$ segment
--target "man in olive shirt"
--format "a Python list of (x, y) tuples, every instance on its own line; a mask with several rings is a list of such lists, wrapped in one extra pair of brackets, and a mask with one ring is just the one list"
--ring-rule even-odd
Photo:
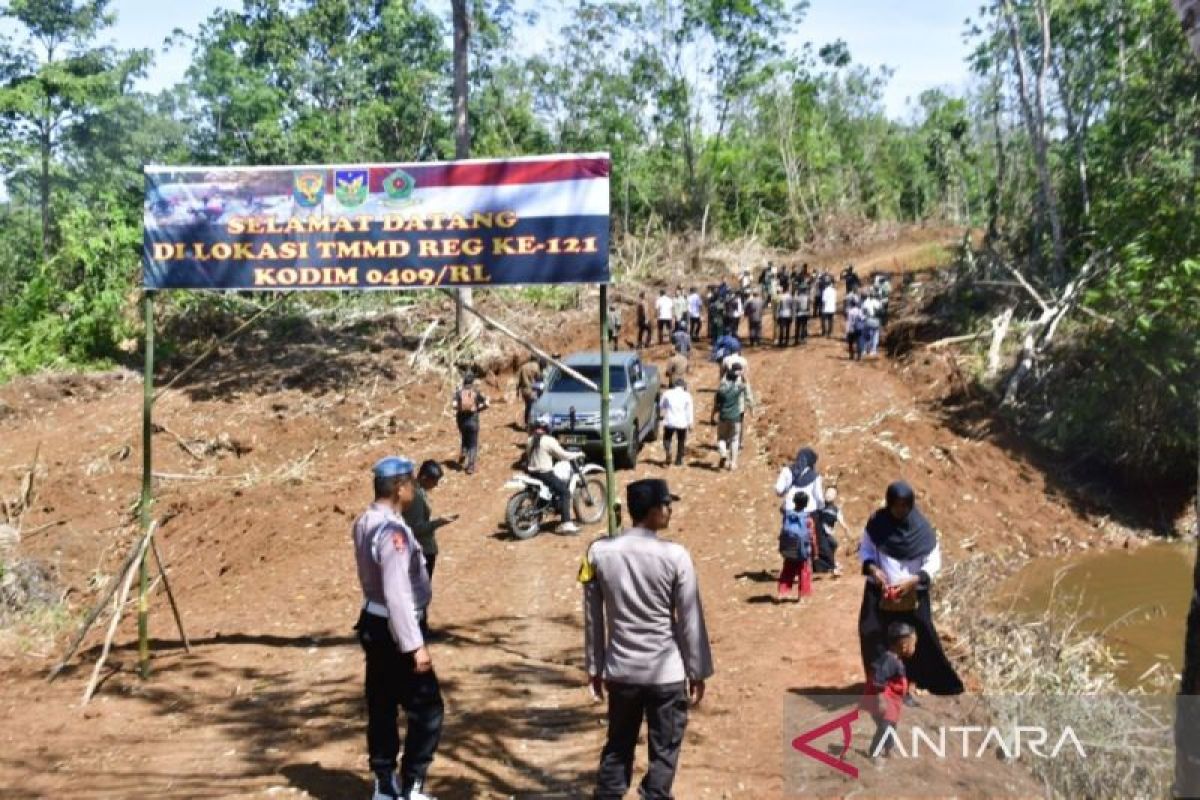
[[(427, 574), (431, 584), (438, 553), (436, 531), (456, 520), (458, 515), (445, 517), (433, 518), (428, 496), (439, 484), (443, 476), (443, 469), (436, 461), (426, 460), (421, 465), (417, 474), (417, 487), (412, 504), (404, 510), (402, 515), (421, 547), (424, 556)], [(427, 639), (429, 635), (428, 620), (428, 606), (419, 609), (420, 625), (423, 633)]]
[(541, 358), (530, 357), (518, 370), (517, 392), (524, 404), (524, 412), (521, 425), (528, 430), (531, 424), (530, 414), (532, 405), (536, 401), (538, 394), (537, 384), (543, 381), (545, 363)]
[(697, 706), (705, 695), (705, 682), (714, 671), (695, 569), (688, 551), (680, 544), (660, 539), (658, 534), (670, 527), (671, 503), (678, 500), (664, 480), (651, 479), (632, 482), (627, 489), (627, 506), (635, 525), (616, 537), (597, 540), (588, 549), (579, 577), (584, 586), (585, 662), (593, 694), (599, 702), (608, 692), (608, 737), (601, 756), (594, 800), (620, 800), (631, 784), (635, 748), (644, 717), (648, 725), (649, 765), (639, 791), (644, 800), (669, 800), (688, 718), (688, 701)]
[(711, 416), (711, 422), (718, 425), (718, 437), (717, 446), (720, 459), (718, 468), (736, 469), (742, 436), (744, 419), (747, 407), (753, 407), (754, 399), (742, 370), (735, 367), (727, 370), (723, 376), (714, 397), (714, 404)]
[(676, 380), (685, 378), (689, 370), (689, 364), (687, 356), (683, 355), (682, 353), (676, 352), (667, 362), (665, 371), (668, 385), (673, 385)]

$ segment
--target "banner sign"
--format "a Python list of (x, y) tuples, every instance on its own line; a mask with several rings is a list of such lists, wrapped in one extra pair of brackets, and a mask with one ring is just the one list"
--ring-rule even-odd
[(146, 289), (324, 290), (387, 289), (608, 282), (610, 160), (606, 153), (413, 164), (235, 168), (147, 167), (144, 212), (144, 285)]

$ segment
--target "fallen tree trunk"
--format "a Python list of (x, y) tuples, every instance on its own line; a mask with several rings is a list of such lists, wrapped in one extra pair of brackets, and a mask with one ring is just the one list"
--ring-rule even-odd
[(1010, 328), (1015, 309), (1012, 306), (992, 321), (992, 340), (989, 350), (985, 378), (989, 380), (993, 379), (1000, 372), (1000, 359), (1003, 343)]
[(1110, 251), (1104, 250), (1090, 256), (1073, 280), (1067, 285), (1059, 299), (1054, 304), (1046, 303), (1015, 268), (1009, 268), (1035, 300), (1040, 304), (1043, 310), (1041, 316), (1030, 328), (1026, 335), (1020, 354), (1006, 381), (1002, 404), (1008, 406), (1016, 403), (1023, 381), (1035, 368), (1038, 362), (1050, 347), (1060, 325), (1067, 315), (1079, 305), (1083, 295), (1083, 289), (1096, 274), (1096, 266)]

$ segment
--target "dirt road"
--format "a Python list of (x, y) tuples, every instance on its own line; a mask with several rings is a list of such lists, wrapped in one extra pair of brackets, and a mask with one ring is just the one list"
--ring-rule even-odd
[[(54, 654), (44, 643), (8, 643), (0, 692), (0, 797), (309, 797), (326, 799), (368, 797), (359, 652), (350, 632), (360, 603), (349, 543), (349, 523), (369, 498), (369, 465), (389, 451), (446, 459), (455, 455), (455, 436), (441, 387), (407, 384), (402, 372), (366, 391), (361, 383), (304, 391), (247, 380), (216, 398), (195, 387), (165, 405), (159, 419), (176, 435), (217, 439), (221, 431), (242, 447), (197, 459), (160, 434), (160, 487), (164, 545), (196, 651), (188, 657), (177, 647), (167, 607), (157, 598), (151, 628), (156, 641), (151, 682), (136, 679), (133, 624), (123, 625), (111, 672), (94, 703), (81, 711), (78, 698), (99, 646), (95, 645), (54, 685), (42, 681)], [(1040, 548), (1059, 536), (1092, 537), (1093, 526), (1050, 492), (1045, 478), (995, 445), (954, 433), (917, 399), (925, 392), (888, 361), (848, 363), (838, 340), (750, 352), (750, 375), (760, 400), (739, 471), (717, 472), (713, 428), (700, 424), (687, 467), (665, 469), (658, 446), (649, 447), (637, 476), (666, 476), (683, 496), (671, 535), (690, 548), (698, 567), (718, 670), (705, 703), (693, 715), (677, 784), (678, 797), (771, 798), (784, 796), (785, 718), (790, 702), (803, 710), (811, 695), (857, 693), (861, 680), (855, 631), (861, 585), (844, 535), (845, 578), (818, 580), (815, 598), (802, 606), (773, 603), (779, 504), (770, 489), (776, 473), (800, 445), (813, 444), (827, 480), (839, 486), (854, 538), (888, 482), (903, 475), (914, 482), (952, 557), (974, 548)], [(433, 649), (447, 699), (447, 724), (431, 787), (440, 798), (569, 798), (586, 796), (603, 737), (603, 716), (584, 690), (578, 561), (591, 535), (510, 541), (501, 530), (506, 481), (524, 437), (506, 424), (519, 413), (512, 402), (490, 410), (480, 474), (452, 473), (433, 499), (435, 511), (463, 514), (442, 536), (432, 621), (447, 637)], [(76, 587), (111, 565), (129, 535), (108, 531), (137, 492), (136, 457), (127, 451), (141, 389), (131, 381), (81, 379), (64, 394), (62, 383), (29, 382), (1, 396), (16, 412), (0, 423), (0, 463), (6, 492), (41, 443), (44, 463), (35, 525), (58, 518), (70, 523), (25, 542), (26, 552), (57, 562)], [(1035, 789), (1011, 769), (977, 763), (952, 767), (978, 791), (1033, 794)], [(692, 381), (702, 419), (706, 419), (716, 370), (697, 358)], [(897, 789), (922, 787), (922, 776), (902, 765), (894, 768)], [(510, 393), (504, 376), (491, 393)], [(399, 401), (402, 411), (373, 420)]]

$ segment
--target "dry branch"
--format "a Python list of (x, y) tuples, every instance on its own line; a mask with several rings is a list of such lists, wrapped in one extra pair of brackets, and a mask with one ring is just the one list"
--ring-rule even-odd
[(923, 346), (927, 349), (936, 349), (952, 345), (974, 341), (985, 337), (989, 333), (986, 331), (981, 331), (976, 333), (953, 336), (937, 340)]
[(154, 422), (153, 427), (155, 433), (165, 433), (174, 438), (181, 449), (195, 460), (202, 461), (203, 457), (195, 452), (186, 440), (163, 424)]
[[(1084, 288), (1096, 274), (1096, 266), (1110, 254), (1108, 249), (1092, 254), (1065, 288), (1059, 300), (1053, 306), (1045, 306), (1041, 317), (1033, 323), (1027, 333), (1020, 354), (1006, 382), (1002, 405), (1011, 405), (1016, 401), (1022, 383), (1052, 343), (1059, 326), (1069, 313), (1077, 307), (1082, 299)], [(1013, 269), (1014, 274), (1020, 274)]]
[(439, 320), (435, 319), (430, 322), (420, 339), (419, 344), (415, 352), (410, 356), (409, 363), (409, 368), (413, 367), (424, 350), (428, 339), (434, 330), (439, 325)]
[(67, 520), (60, 520), (48, 523), (36, 527), (27, 531), (23, 531), (22, 534), (23, 538), (27, 538), (31, 536), (62, 525), (66, 524)]
[(1015, 309), (1010, 307), (994, 319), (992, 325), (993, 338), (989, 349), (985, 377), (990, 380), (998, 374), (1000, 369), (1000, 359), (1003, 343), (1011, 324)]
[(194, 481), (247, 480), (254, 476), (249, 473), (245, 473), (238, 475), (218, 475), (186, 474), (154, 472), (152, 474), (153, 478), (158, 480), (179, 481)]

